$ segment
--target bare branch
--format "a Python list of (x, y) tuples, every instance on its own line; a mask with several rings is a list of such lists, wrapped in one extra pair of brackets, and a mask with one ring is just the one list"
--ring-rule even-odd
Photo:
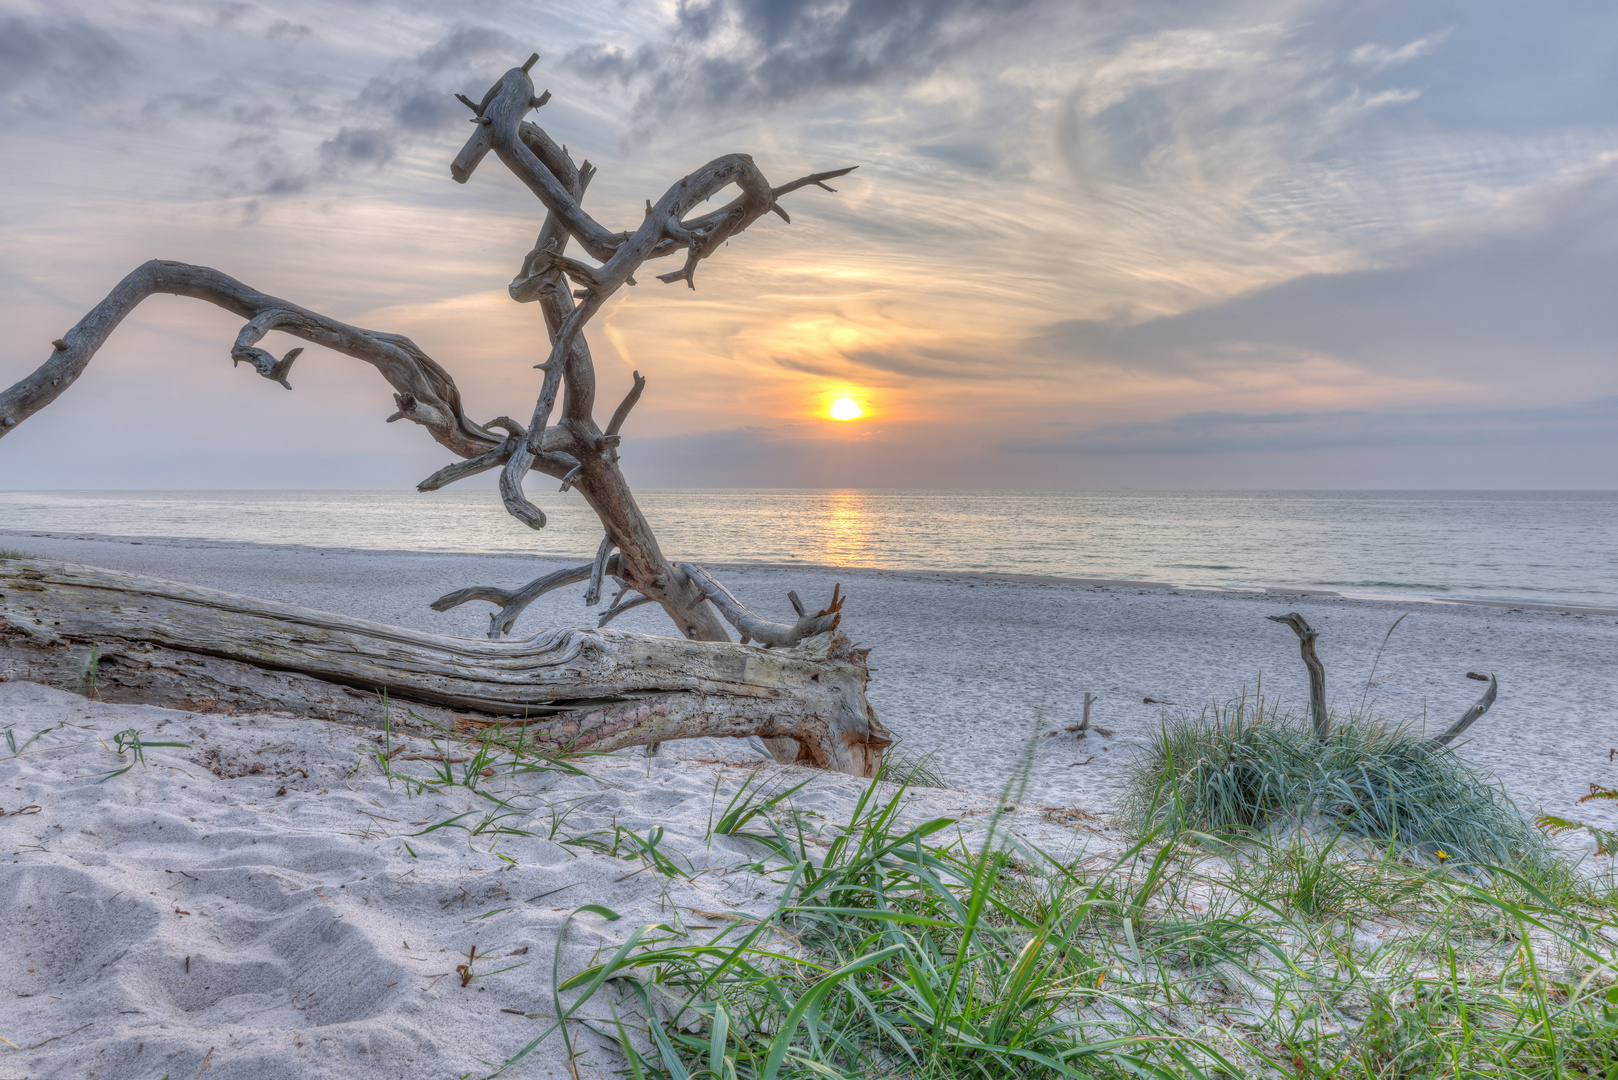
[(1431, 740), (1429, 745), (1435, 748), (1445, 747), (1454, 739), (1464, 733), (1471, 725), (1488, 711), (1497, 698), (1498, 684), (1492, 673), (1489, 678), (1489, 687), (1480, 698), (1464, 713), (1460, 719), (1445, 732)]
[(475, 131), (451, 166), (452, 178), (465, 184), (484, 156), (492, 149), (594, 258), (608, 260), (625, 237), (611, 233), (581, 209), (574, 195), (522, 140), (518, 127), (535, 102), (533, 82), (524, 68), (514, 68), (507, 72), (486, 94)]
[(417, 484), (417, 489), (421, 492), (437, 490), (452, 483), (504, 465), (517, 443), (517, 436), (509, 436), (493, 449), (473, 458), (446, 466)]
[(251, 363), (258, 372), (283, 384), (296, 350), (278, 361), (253, 345), (274, 329), (372, 364), (395, 389), (402, 415), (426, 427), (438, 442), (463, 457), (475, 457), (491, 449), (499, 440), (464, 415), (459, 391), (448, 373), (406, 337), (354, 327), (258, 291), (214, 269), (154, 259), (133, 270), (65, 336), (40, 368), (0, 394), (0, 437), (54, 400), (78, 378), (114, 329), (146, 297), (162, 292), (204, 300), (248, 319), (232, 350), (233, 361)]
[(695, 583), (702, 593), (740, 633), (743, 645), (754, 639), (769, 647), (794, 645), (807, 638), (835, 629), (840, 621), (842, 604), (847, 599), (840, 594), (840, 586), (835, 586), (831, 602), (827, 608), (812, 615), (801, 613), (796, 623), (790, 626), (765, 620), (755, 615), (721, 584), (703, 569), (691, 563), (681, 563), (678, 568)]

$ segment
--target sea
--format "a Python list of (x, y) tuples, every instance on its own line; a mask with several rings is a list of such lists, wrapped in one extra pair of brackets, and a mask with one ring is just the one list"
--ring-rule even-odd
[[(1618, 491), (1159, 491), (702, 489), (641, 491), (636, 495), (666, 554), (691, 561), (1007, 574), (1156, 582), (1187, 586), (1319, 588), (1352, 595), (1487, 600), (1618, 608)], [(360, 549), (588, 557), (602, 533), (577, 493), (542, 498), (550, 524), (536, 533), (506, 515), (492, 490), (451, 490), (424, 494), (400, 491), (0, 491), (0, 531), (183, 538)]]

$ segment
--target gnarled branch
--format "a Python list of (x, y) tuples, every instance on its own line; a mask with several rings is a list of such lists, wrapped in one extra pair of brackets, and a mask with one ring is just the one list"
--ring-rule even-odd
[(615, 546), (610, 536), (605, 536), (599, 545), (597, 554), (592, 564), (588, 587), (584, 599), (585, 606), (592, 607), (599, 603), (609, 557)]
[(655, 602), (653, 598), (645, 595), (640, 595), (626, 601), (621, 599), (600, 615), (598, 622), (598, 628), (604, 627), (622, 613), (642, 605)]

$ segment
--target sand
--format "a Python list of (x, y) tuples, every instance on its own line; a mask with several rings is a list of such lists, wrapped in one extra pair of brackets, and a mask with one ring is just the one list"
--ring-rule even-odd
[[(566, 919), (560, 966), (568, 974), (645, 922), (716, 927), (708, 912), (759, 910), (774, 886), (742, 868), (761, 854), (750, 842), (708, 837), (708, 821), (753, 768), (777, 784), (811, 780), (793, 799), (819, 825), (846, 819), (861, 782), (760, 762), (740, 740), (672, 744), (651, 763), (636, 751), (585, 762), (584, 772), (490, 780), (526, 812), (516, 823), (536, 836), (490, 838), (452, 827), (410, 836), (467, 809), (476, 823), (491, 805), (462, 786), (419, 795), (381, 772), (370, 732), (296, 718), (206, 716), (90, 701), (56, 688), (0, 683), (0, 717), (19, 742), (46, 730), (19, 758), (0, 743), (0, 892), (11, 942), (0, 1003), (0, 1077), (193, 1077), (206, 1061), (208, 1078), (480, 1076), (544, 1029), (553, 951)], [(957, 791), (922, 792), (911, 812), (918, 818), (991, 808), (1030, 735), (1074, 723), (1083, 692), (1097, 694), (1091, 721), (1113, 734), (1039, 739), (1018, 831), (1052, 851), (1117, 841), (1081, 817), (1060, 825), (1038, 808), (1069, 807), (1103, 819), (1118, 803), (1125, 761), (1166, 715), (1257, 688), (1301, 703), (1308, 687), (1292, 633), (1263, 617), (1297, 609), (1316, 627), (1334, 701), (1444, 727), (1480, 694), (1468, 671), (1498, 675), (1501, 698), (1460, 752), (1495, 772), (1520, 804), (1618, 827), (1614, 810), (1575, 801), (1594, 783), (1617, 785), (1618, 614), (1503, 605), (1447, 604), (1277, 591), (1203, 591), (1098, 583), (863, 571), (720, 567), (721, 578), (755, 609), (784, 615), (788, 587), (814, 599), (839, 580), (850, 594), (844, 629), (873, 651), (872, 703), (909, 749), (929, 753)], [(434, 614), (426, 603), (467, 583), (521, 583), (553, 565), (545, 560), (0, 534), (0, 546), (243, 592), (446, 633), (481, 634), (487, 605)], [(577, 840), (654, 829), (692, 880), (662, 878)], [(577, 590), (536, 604), (519, 628), (584, 621)], [(190, 746), (146, 750), (146, 765), (96, 783), (131, 760), (111, 752), (114, 732)], [(508, 1076), (567, 1076), (554, 1038)], [(663, 633), (662, 615), (644, 608), (620, 620), (627, 628)], [(609, 1045), (585, 1040), (592, 1072), (616, 1068)], [(454, 969), (476, 945), (475, 978), (464, 988)], [(623, 918), (568, 914), (582, 903), (606, 904)], [(1371, 665), (1390, 624), (1409, 613), (1387, 644), (1368, 689)]]

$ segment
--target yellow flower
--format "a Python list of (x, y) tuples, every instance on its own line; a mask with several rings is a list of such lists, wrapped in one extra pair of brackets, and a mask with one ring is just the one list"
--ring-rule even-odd
[(1439, 860), (1445, 860), (1451, 857), (1447, 853), (1440, 849), (1434, 852)]

